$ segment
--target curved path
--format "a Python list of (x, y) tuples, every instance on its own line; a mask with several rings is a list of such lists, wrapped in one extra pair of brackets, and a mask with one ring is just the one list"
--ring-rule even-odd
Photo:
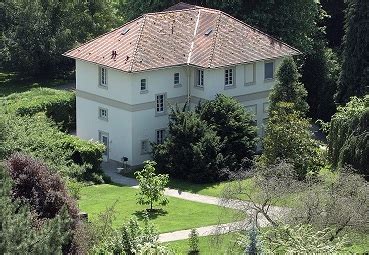
[[(174, 189), (166, 188), (164, 194), (168, 196), (174, 197), (186, 200), (202, 203), (215, 205), (243, 211), (251, 216), (254, 213), (249, 202), (240, 200), (227, 200), (217, 197), (195, 194)], [(205, 236), (235, 232), (248, 229), (250, 225), (249, 219), (244, 221), (240, 221), (229, 223), (196, 228), (200, 236)], [(110, 161), (108, 162), (103, 162), (102, 167), (105, 174), (111, 178), (112, 182), (138, 189), (138, 183), (135, 179), (123, 176), (117, 172), (119, 165), (115, 162)], [(165, 242), (188, 239), (191, 229), (183, 230), (167, 233), (159, 234), (159, 242)], [(274, 207), (269, 209), (272, 215), (280, 215), (284, 208)], [(258, 219), (258, 225), (262, 227), (268, 225), (268, 221), (262, 217)]]

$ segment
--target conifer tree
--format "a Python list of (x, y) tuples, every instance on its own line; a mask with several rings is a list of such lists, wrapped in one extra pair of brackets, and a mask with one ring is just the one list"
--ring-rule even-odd
[(278, 71), (277, 76), (277, 82), (274, 87), (270, 95), (270, 105), (269, 109), (271, 113), (276, 110), (276, 104), (279, 102), (293, 103), (296, 111), (305, 114), (309, 107), (306, 101), (307, 93), (302, 83), (299, 82), (299, 75), (296, 64), (292, 58), (286, 58), (282, 63)]
[(346, 11), (345, 24), (345, 34), (343, 42), (343, 49), (344, 47), (342, 70), (338, 84), (338, 88), (336, 96), (336, 102), (341, 104), (348, 102), (351, 96), (362, 96), (369, 93), (369, 14), (369, 0), (347, 0), (348, 3)]

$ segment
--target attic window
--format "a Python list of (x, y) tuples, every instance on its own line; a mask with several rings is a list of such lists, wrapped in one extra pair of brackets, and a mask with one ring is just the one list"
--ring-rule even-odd
[(121, 34), (124, 35), (129, 32), (130, 28), (124, 28)]
[(205, 32), (205, 35), (208, 36), (212, 33), (213, 29), (211, 28), (209, 29)]

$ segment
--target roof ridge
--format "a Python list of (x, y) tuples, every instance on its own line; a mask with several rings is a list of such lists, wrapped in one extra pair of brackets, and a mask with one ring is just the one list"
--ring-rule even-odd
[(220, 23), (222, 12), (219, 12), (219, 15), (216, 26), (215, 33), (214, 37), (213, 42), (211, 53), (209, 61), (209, 63), (208, 67), (210, 68), (211, 64), (212, 63), (215, 52), (215, 48), (218, 36), (219, 29)]
[(138, 38), (137, 38), (135, 47), (134, 51), (132, 55), (132, 60), (131, 64), (129, 68), (129, 72), (132, 72), (133, 67), (135, 60), (135, 58), (137, 54), (139, 43), (142, 36), (142, 32), (145, 24), (146, 22), (146, 14), (144, 15), (142, 15), (143, 21), (138, 34)]
[(116, 28), (102, 34), (87, 41), (67, 51), (62, 54), (63, 56), (67, 56), (68, 53), (81, 47), (85, 45), (102, 37), (110, 33), (112, 33), (128, 25), (133, 23), (142, 18), (143, 18), (144, 15), (142, 15), (138, 17), (128, 22), (127, 22), (120, 26)]
[(187, 63), (185, 64), (190, 64), (192, 53), (194, 46), (196, 36), (199, 24), (200, 17), (201, 13), (201, 9), (199, 9), (199, 11), (197, 15), (197, 19), (196, 22), (193, 36), (189, 52), (187, 60)]

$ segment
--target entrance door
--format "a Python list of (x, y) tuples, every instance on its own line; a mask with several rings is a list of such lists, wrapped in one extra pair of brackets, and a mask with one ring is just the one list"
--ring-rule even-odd
[(105, 150), (103, 154), (103, 160), (106, 161), (109, 159), (109, 135), (108, 133), (99, 131), (99, 141), (103, 144), (105, 145)]

